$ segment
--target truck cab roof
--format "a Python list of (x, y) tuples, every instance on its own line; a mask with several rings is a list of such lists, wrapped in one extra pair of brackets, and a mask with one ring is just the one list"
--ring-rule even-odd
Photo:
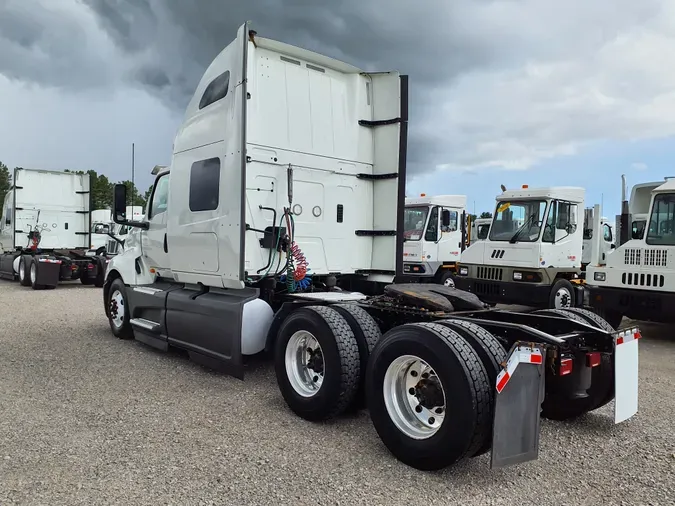
[(585, 188), (579, 187), (557, 186), (559, 187), (525, 188), (514, 190), (508, 190), (504, 192), (496, 197), (496, 201), (505, 201), (523, 199), (559, 199), (577, 203), (584, 202), (585, 194)]
[(458, 208), (462, 209), (466, 207), (466, 201), (467, 199), (465, 195), (440, 195), (436, 196), (423, 196), (411, 198), (406, 198), (405, 205), (437, 205), (447, 207)]

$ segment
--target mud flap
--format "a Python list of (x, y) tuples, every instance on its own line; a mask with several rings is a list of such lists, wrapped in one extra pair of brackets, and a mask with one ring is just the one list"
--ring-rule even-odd
[(34, 257), (34, 261), (38, 261), (36, 282), (38, 285), (55, 286), (58, 284), (60, 276), (60, 271), (62, 262), (56, 259), (40, 257)]
[(631, 328), (614, 333), (615, 373), (615, 425), (630, 418), (637, 413), (638, 407), (638, 340), (642, 337), (639, 328)]
[(546, 348), (543, 345), (516, 343), (509, 354), (504, 368), (497, 377), (496, 386), (491, 458), (491, 468), (498, 468), (538, 459), (541, 404), (544, 398)]

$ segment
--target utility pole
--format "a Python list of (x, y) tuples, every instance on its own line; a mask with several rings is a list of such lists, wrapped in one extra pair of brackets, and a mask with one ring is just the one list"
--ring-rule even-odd
[(135, 175), (135, 143), (132, 143), (132, 154), (131, 177), (132, 186), (131, 193), (131, 201), (130, 205), (133, 206), (135, 201), (135, 185), (134, 181)]

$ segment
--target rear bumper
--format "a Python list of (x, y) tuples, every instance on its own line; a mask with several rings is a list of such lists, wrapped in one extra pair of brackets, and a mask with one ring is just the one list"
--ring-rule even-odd
[(479, 280), (472, 278), (456, 276), (455, 281), (456, 288), (473, 293), (483, 301), (488, 303), (499, 304), (514, 304), (532, 306), (542, 306), (548, 303), (551, 287), (547, 285), (535, 284), (524, 282), (511, 282), (484, 280)]
[(589, 295), (589, 302), (592, 307), (619, 312), (626, 317), (637, 320), (651, 321), (667, 323), (675, 323), (675, 293), (661, 292), (623, 288), (599, 287), (586, 285)]

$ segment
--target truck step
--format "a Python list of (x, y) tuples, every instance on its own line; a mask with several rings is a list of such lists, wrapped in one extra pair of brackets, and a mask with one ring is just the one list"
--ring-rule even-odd
[(134, 327), (136, 327), (143, 331), (159, 334), (160, 332), (160, 324), (143, 318), (134, 318), (130, 320), (130, 324)]

